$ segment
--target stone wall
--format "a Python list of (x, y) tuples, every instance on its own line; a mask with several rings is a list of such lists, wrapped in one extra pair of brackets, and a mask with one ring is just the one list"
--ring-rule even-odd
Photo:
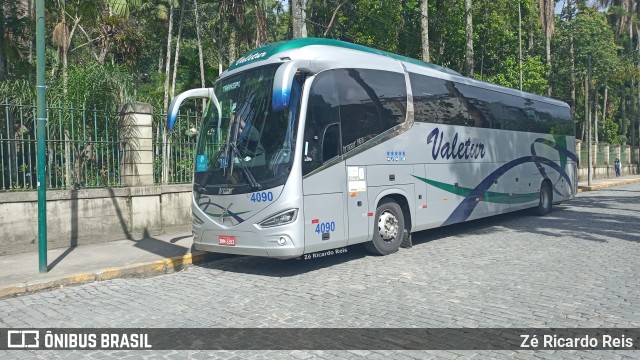
[[(593, 175), (592, 179), (598, 179), (611, 178), (615, 177), (615, 172), (613, 164), (609, 166), (601, 165), (597, 165), (593, 166)], [(629, 164), (625, 164), (621, 166), (621, 175), (624, 176), (630, 175), (634, 175), (638, 174), (637, 167), (636, 165)], [(578, 168), (578, 173), (579, 181), (587, 181), (588, 171), (586, 166), (582, 167), (582, 166)]]
[[(158, 235), (166, 232), (179, 231), (189, 231), (191, 226), (191, 184), (182, 185), (162, 185), (121, 188), (70, 190), (47, 190), (47, 231), (49, 249), (126, 239), (139, 239), (146, 235)], [(0, 193), (0, 255), (12, 254), (37, 250), (37, 192), (24, 192)]]

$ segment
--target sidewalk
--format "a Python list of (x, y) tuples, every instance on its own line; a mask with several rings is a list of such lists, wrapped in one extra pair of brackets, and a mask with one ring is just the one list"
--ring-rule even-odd
[(578, 184), (578, 192), (591, 191), (597, 190), (609, 187), (622, 185), (640, 182), (640, 175), (632, 175), (616, 178), (600, 179), (596, 179), (592, 180), (591, 186), (587, 186), (587, 181), (580, 181)]
[(199, 252), (191, 254), (192, 237), (190, 232), (184, 232), (157, 236), (148, 236), (140, 240), (122, 240), (98, 244), (85, 245), (72, 248), (51, 249), (47, 253), (49, 272), (41, 275), (38, 270), (38, 252), (33, 252), (0, 256), (0, 298), (48, 289), (125, 277), (144, 277), (179, 271), (195, 263), (224, 256), (220, 254)]
[[(79, 246), (74, 248), (64, 248), (49, 250), (47, 256), (50, 271), (45, 274), (38, 273), (38, 252), (0, 256), (0, 298), (61, 287), (125, 277), (144, 277), (179, 271), (190, 266), (194, 263), (225, 257), (227, 255), (199, 252), (191, 255), (192, 237), (190, 231), (156, 236), (148, 236), (140, 240), (122, 240), (105, 243)], [(603, 188), (631, 183), (640, 182), (640, 176), (628, 176), (619, 178), (592, 180), (592, 186), (588, 186), (586, 181), (579, 182), (579, 192), (597, 190)]]

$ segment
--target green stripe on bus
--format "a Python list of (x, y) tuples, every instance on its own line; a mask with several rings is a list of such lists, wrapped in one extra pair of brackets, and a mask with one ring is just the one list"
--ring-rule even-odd
[[(539, 192), (531, 193), (516, 194), (493, 192), (488, 191), (482, 195), (482, 201), (493, 203), (509, 204), (510, 203), (524, 203), (533, 201), (539, 198)], [(435, 187), (453, 194), (466, 197), (474, 190), (472, 189), (453, 185), (412, 175), (415, 178)]]

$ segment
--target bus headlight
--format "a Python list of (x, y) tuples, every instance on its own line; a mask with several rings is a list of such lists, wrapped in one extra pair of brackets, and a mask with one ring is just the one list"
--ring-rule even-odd
[(261, 227), (265, 228), (278, 226), (287, 224), (295, 221), (297, 217), (298, 209), (290, 209), (272, 216), (264, 220), (258, 224)]

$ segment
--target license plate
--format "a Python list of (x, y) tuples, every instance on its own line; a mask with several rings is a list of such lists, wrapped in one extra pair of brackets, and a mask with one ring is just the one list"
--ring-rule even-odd
[(236, 238), (235, 236), (231, 236), (221, 235), (217, 238), (219, 238), (219, 245), (231, 246), (235, 246), (236, 242)]

